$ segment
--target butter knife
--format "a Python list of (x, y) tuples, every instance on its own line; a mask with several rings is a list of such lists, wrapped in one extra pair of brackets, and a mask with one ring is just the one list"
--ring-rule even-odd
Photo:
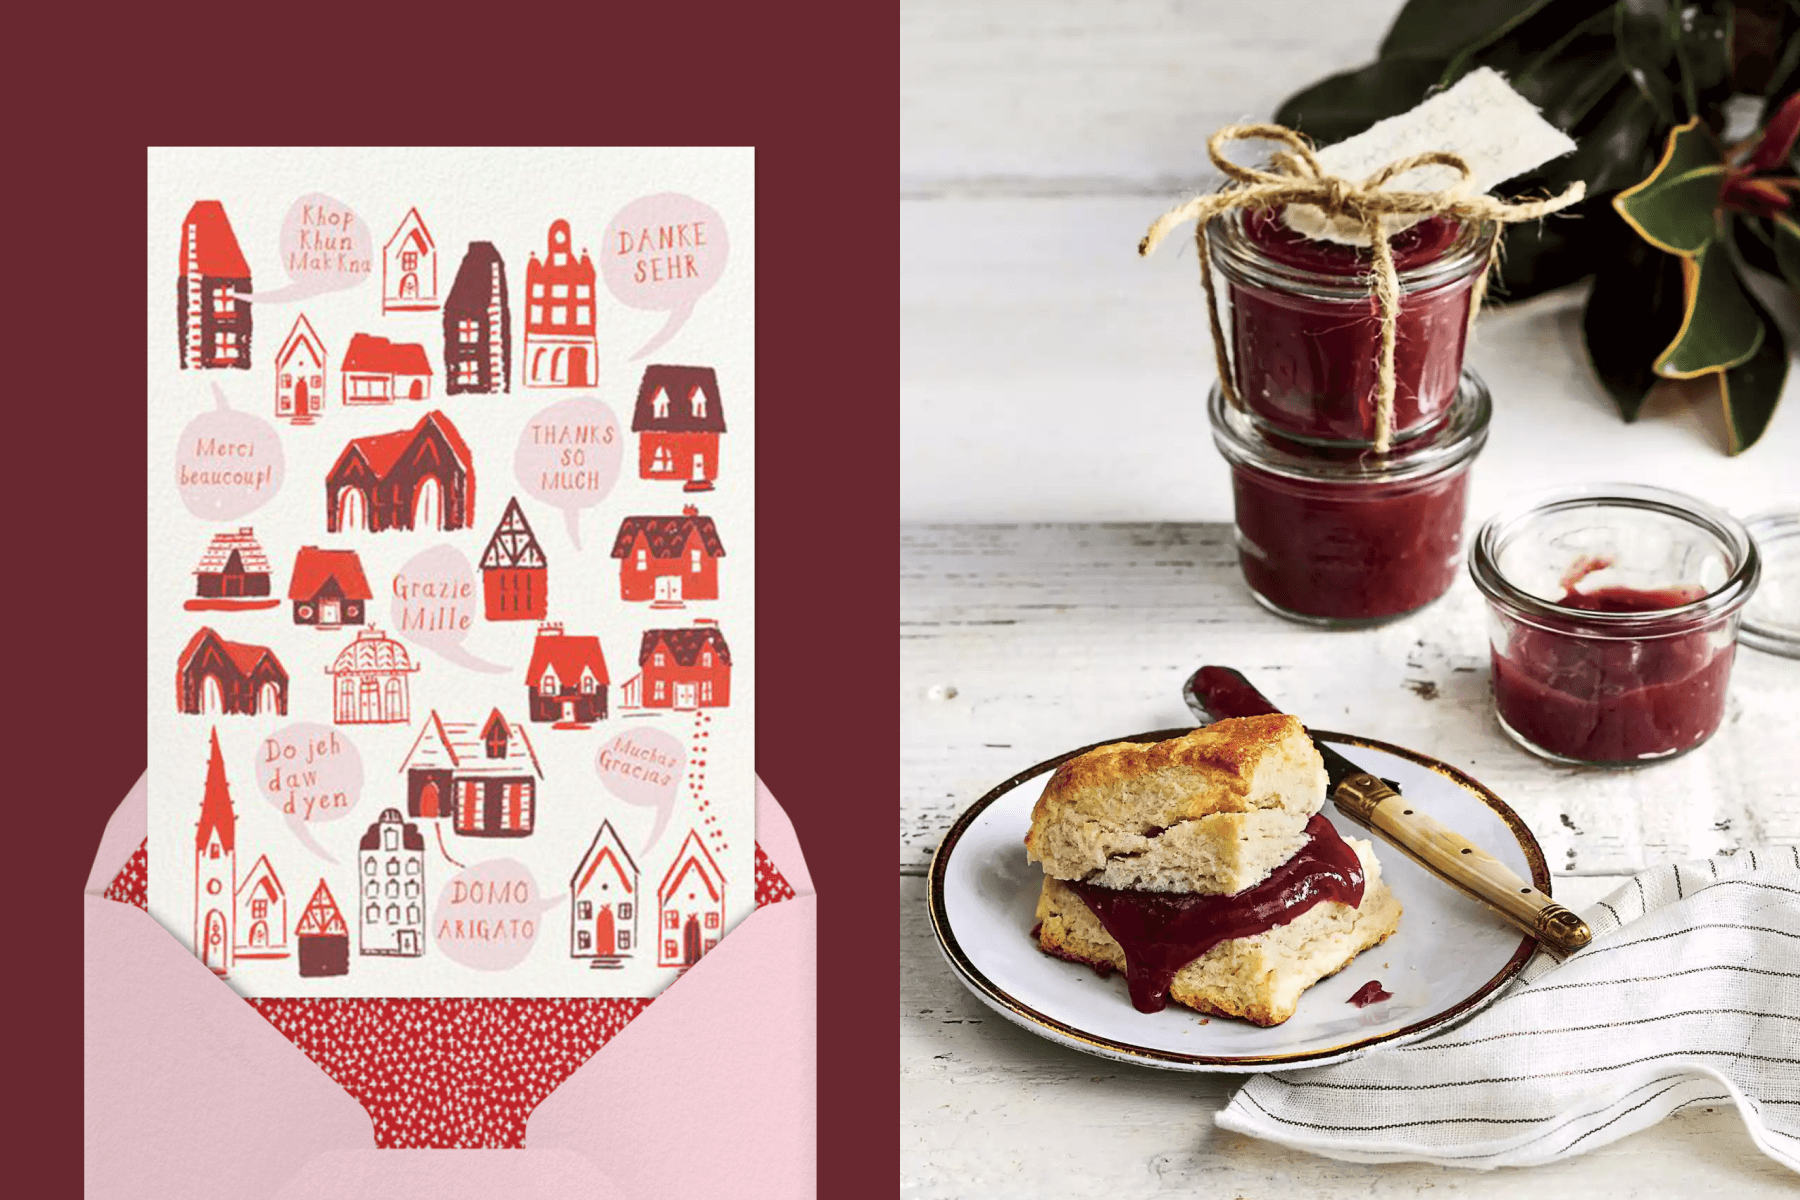
[[(1315, 736), (1314, 744), (1323, 759), (1328, 778), (1328, 791), (1340, 811), (1380, 835), (1427, 870), (1499, 913), (1503, 918), (1562, 957), (1590, 943), (1591, 930), (1581, 918), (1518, 876), (1497, 859), (1401, 797), (1399, 785), (1366, 771)], [(1204, 665), (1183, 684), (1183, 699), (1201, 725), (1223, 718), (1276, 713), (1280, 711), (1236, 669)]]

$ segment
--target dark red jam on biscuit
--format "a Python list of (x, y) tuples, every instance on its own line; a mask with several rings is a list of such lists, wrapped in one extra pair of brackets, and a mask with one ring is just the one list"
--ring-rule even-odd
[(1222, 941), (1252, 936), (1289, 923), (1324, 900), (1359, 907), (1364, 893), (1364, 872), (1356, 854), (1323, 815), (1316, 814), (1308, 822), (1309, 841), (1260, 884), (1234, 894), (1172, 893), (1111, 889), (1080, 882), (1069, 884), (1123, 949), (1132, 1004), (1139, 1011), (1149, 1013), (1164, 1009), (1175, 974)]

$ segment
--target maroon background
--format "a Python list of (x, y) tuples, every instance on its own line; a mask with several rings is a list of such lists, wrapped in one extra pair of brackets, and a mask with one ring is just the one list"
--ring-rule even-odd
[[(143, 769), (144, 415), (140, 304), (147, 144), (747, 144), (757, 146), (757, 286), (759, 772), (795, 820), (820, 897), (819, 1195), (885, 1195), (898, 1178), (893, 1002), (898, 976), (891, 870), (896, 796), (893, 531), (897, 521), (898, 239), (897, 216), (898, 48), (892, 8), (834, 6), (829, 23), (782, 20), (767, 6), (736, 6), (711, 19), (694, 6), (655, 6), (551, 25), (530, 40), (441, 15), (388, 28), (363, 11), (273, 6), (230, 9), (230, 45), (212, 45), (198, 9), (156, 7), (123, 20), (67, 10), (88, 30), (14, 30), (21, 53), (9, 68), (9, 217), (5, 566), (10, 759), (23, 776), (9, 794), (10, 892), (32, 898), (16, 912), (8, 975), (29, 981), (10, 997), (39, 1011), (14, 1021), (8, 1067), (30, 1083), (32, 1141), (46, 1170), (33, 1195), (77, 1195), (81, 1153), (80, 892), (107, 816)], [(174, 231), (151, 231), (154, 264), (168, 259), (173, 302)], [(383, 92), (385, 82), (414, 72), (424, 83), (397, 95)], [(386, 61), (401, 46), (410, 72)]]

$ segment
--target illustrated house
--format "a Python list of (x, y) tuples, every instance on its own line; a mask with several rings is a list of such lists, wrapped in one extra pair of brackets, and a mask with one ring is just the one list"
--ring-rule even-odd
[(489, 541), (480, 561), (483, 578), (486, 618), (493, 621), (542, 619), (547, 612), (547, 562), (540, 546), (516, 498), (511, 498), (500, 523)]
[(247, 370), (251, 364), (251, 302), (237, 297), (252, 290), (251, 274), (221, 202), (203, 199), (192, 206), (183, 222), (177, 295), (177, 311), (182, 369), (234, 368)]
[(695, 506), (685, 506), (681, 515), (664, 517), (634, 516), (622, 520), (611, 555), (620, 561), (620, 594), (626, 602), (651, 601), (654, 607), (677, 608), (686, 600), (714, 600), (718, 598), (717, 560), (726, 554), (712, 518), (700, 516)]
[(518, 837), (530, 835), (535, 823), (535, 783), (543, 774), (524, 727), (508, 722), (496, 708), (483, 722), (445, 722), (434, 709), (424, 723), (402, 767), (407, 774), (409, 815), (426, 820), (453, 814), (456, 833), (476, 837)]
[(384, 313), (429, 311), (438, 308), (437, 279), (438, 256), (435, 242), (416, 209), (411, 207), (384, 247), (383, 262), (383, 298), (382, 309)]
[(603, 822), (571, 878), (571, 957), (589, 959), (591, 968), (618, 968), (637, 946), (637, 921), (639, 869), (609, 820)]
[(296, 553), (288, 595), (294, 624), (328, 629), (346, 625), (360, 625), (364, 622), (366, 604), (372, 596), (356, 551), (305, 546)]
[(639, 476), (648, 480), (684, 480), (684, 490), (692, 492), (711, 490), (717, 475), (720, 436), (726, 428), (721, 408), (715, 371), (709, 367), (650, 365), (642, 377), (630, 429), (639, 435)]
[(725, 913), (725, 889), (723, 876), (697, 831), (691, 829), (658, 888), (659, 918), (658, 967), (690, 967), (705, 953), (714, 948), (722, 935)]
[(642, 636), (639, 655), (640, 674), (624, 684), (622, 702), (626, 708), (668, 708), (685, 710), (727, 706), (730, 701), (730, 650), (721, 632), (712, 620), (700, 619), (691, 627), (647, 630)]
[(510, 313), (503, 260), (490, 242), (471, 242), (443, 307), (446, 387), (448, 394), (510, 392)]
[(408, 430), (353, 439), (340, 454), (326, 476), (328, 532), (361, 529), (371, 531), (426, 529), (453, 530), (471, 525), (474, 513), (475, 479), (472, 456), (460, 433), (444, 414), (433, 409)]
[(276, 356), (276, 414), (298, 425), (310, 424), (321, 415), (325, 394), (326, 354), (323, 343), (303, 314), (298, 317)]
[(266, 855), (261, 855), (236, 890), (235, 909), (236, 941), (233, 954), (236, 959), (278, 959), (289, 957), (286, 895)]
[(341, 976), (347, 973), (349, 960), (347, 927), (336, 902), (325, 882), (321, 878), (294, 931), (298, 947), (298, 970), (301, 977)]
[(339, 653), (327, 671), (332, 678), (334, 722), (338, 724), (385, 724), (406, 723), (410, 718), (409, 675), (417, 670), (404, 647), (398, 641), (370, 628), (358, 632), (354, 640)]
[(576, 728), (607, 717), (608, 672), (598, 637), (566, 635), (560, 623), (543, 623), (538, 630), (527, 675), (530, 721), (555, 722), (561, 727)]
[(424, 347), (416, 343), (393, 342), (374, 335), (359, 333), (352, 336), (341, 367), (343, 402), (347, 405), (387, 404), (399, 398), (418, 400), (430, 397), (432, 371)]
[(417, 825), (406, 821), (398, 809), (388, 808), (368, 828), (359, 842), (358, 869), (360, 884), (359, 954), (367, 955), (413, 957), (423, 955), (425, 930), (424, 883), (424, 840)]
[(591, 387), (595, 384), (597, 353), (594, 292), (596, 272), (585, 248), (577, 261), (571, 252), (569, 223), (559, 218), (550, 226), (546, 257), (541, 261), (534, 251), (525, 269), (528, 298), (524, 340), (525, 387)]
[(288, 675), (269, 647), (226, 641), (210, 627), (203, 627), (189, 640), (178, 660), (178, 711), (191, 714), (286, 715), (288, 704)]
[(276, 602), (270, 599), (270, 564), (251, 527), (246, 526), (214, 535), (195, 570), (195, 600), (188, 603), (187, 608), (197, 610), (211, 609), (218, 610), (269, 607)]
[(237, 890), (235, 864), (235, 815), (215, 727), (211, 735), (209, 760), (196, 836), (194, 949), (197, 956), (218, 976), (227, 975), (233, 939), (234, 898)]

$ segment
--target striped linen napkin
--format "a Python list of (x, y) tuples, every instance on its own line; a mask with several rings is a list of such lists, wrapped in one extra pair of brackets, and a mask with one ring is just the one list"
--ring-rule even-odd
[(1576, 1155), (1640, 1130), (1687, 1105), (1734, 1103), (1758, 1147), (1791, 1170), (1800, 1171), (1800, 847), (1782, 846), (1651, 869), (1640, 874), (1585, 915), (1596, 939), (1562, 964), (1540, 951), (1499, 1000), (1454, 1028), (1400, 1047), (1382, 1047), (1344, 1064), (1252, 1078), (1214, 1118), (1220, 1127), (1338, 1159), (1365, 1162), (1416, 1161), (1479, 1169), (1540, 1164)]

